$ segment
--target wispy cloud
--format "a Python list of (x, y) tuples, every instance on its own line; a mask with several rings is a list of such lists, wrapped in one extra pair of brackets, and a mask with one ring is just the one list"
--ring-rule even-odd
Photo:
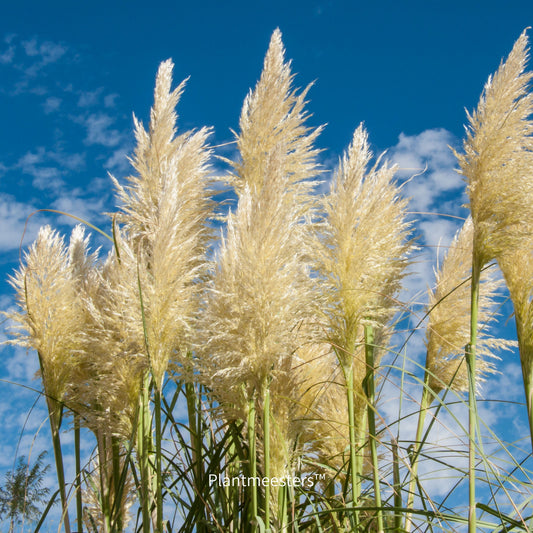
[(391, 149), (389, 153), (393, 161), (399, 165), (398, 176), (405, 179), (411, 178), (405, 187), (406, 194), (411, 197), (411, 210), (416, 211), (424, 211), (435, 210), (439, 212), (440, 204), (443, 197), (453, 193), (460, 197), (464, 188), (462, 177), (456, 172), (457, 164), (450, 147), (455, 145), (459, 142), (451, 133), (444, 129), (430, 129), (416, 135), (411, 136), (400, 134), (398, 143)]
[(20, 169), (24, 173), (32, 176), (33, 180), (32, 184), (36, 189), (58, 192), (64, 184), (63, 176), (69, 171), (79, 171), (85, 167), (85, 155), (82, 153), (66, 153), (61, 151), (51, 150), (47, 150), (41, 146), (34, 151), (30, 151), (20, 157), (15, 167)]
[(86, 129), (86, 135), (85, 142), (89, 145), (101, 145), (107, 147), (115, 147), (120, 144), (123, 138), (123, 134), (117, 129), (113, 127), (115, 119), (109, 115), (101, 112), (99, 112), (85, 116), (81, 120)]
[(44, 111), (47, 115), (48, 114), (58, 111), (61, 105), (62, 99), (58, 97), (54, 96), (47, 97), (43, 105)]
[(7, 64), (12, 63), (13, 60), (15, 55), (15, 48), (12, 44), (9, 47), (2, 52), (0, 52), (0, 64)]
[[(103, 213), (108, 210), (112, 191), (110, 183), (101, 179), (96, 179), (89, 183), (86, 189), (76, 188), (63, 194), (54, 201), (51, 208), (73, 215), (90, 223), (100, 225), (105, 219)], [(78, 221), (69, 217), (62, 221), (70, 225), (76, 225)]]
[(432, 286), (434, 279), (434, 269), (439, 260), (446, 251), (456, 232), (462, 226), (462, 217), (467, 217), (467, 211), (462, 207), (466, 202), (464, 183), (462, 178), (456, 171), (457, 163), (450, 147), (458, 146), (459, 140), (448, 131), (441, 128), (426, 130), (418, 134), (409, 136), (402, 133), (399, 137), (397, 144), (389, 149), (388, 154), (392, 161), (399, 166), (397, 176), (403, 184), (402, 189), (405, 196), (410, 198), (409, 206), (416, 224), (418, 243), (420, 247), (415, 263), (411, 268), (413, 274), (406, 279), (406, 291), (403, 296), (407, 298), (411, 295), (417, 301), (425, 301), (428, 287)]
[(77, 103), (78, 107), (85, 108), (94, 106), (98, 104), (103, 92), (103, 88), (99, 88), (92, 91), (80, 91), (78, 101)]
[(24, 240), (22, 244), (26, 244), (35, 238), (37, 234), (40, 222), (36, 217), (32, 217), (28, 222), (28, 216), (36, 210), (32, 205), (16, 201), (11, 195), (0, 193), (0, 250), (4, 251), (18, 249), (21, 244), (21, 240), (26, 229)]
[(104, 166), (109, 172), (119, 173), (123, 175), (131, 171), (131, 165), (128, 158), (131, 155), (133, 147), (131, 143), (125, 140), (120, 147), (113, 151), (112, 155), (105, 161)]
[(61, 59), (66, 54), (68, 49), (65, 45), (48, 41), (41, 41), (36, 38), (33, 38), (27, 41), (23, 41), (21, 45), (27, 57), (37, 60), (23, 70), (27, 76), (35, 76), (41, 69), (50, 64), (55, 63)]

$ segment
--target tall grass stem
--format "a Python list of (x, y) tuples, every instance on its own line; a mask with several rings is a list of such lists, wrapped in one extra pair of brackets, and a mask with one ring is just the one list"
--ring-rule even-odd
[(366, 380), (367, 405), (369, 437), (369, 444), (370, 448), (373, 474), (374, 492), (375, 505), (377, 509), (377, 515), (378, 533), (383, 533), (384, 529), (383, 522), (383, 517), (381, 495), (379, 461), (377, 450), (377, 437), (375, 415), (375, 339), (374, 326), (367, 324), (364, 326), (365, 356), (367, 371)]

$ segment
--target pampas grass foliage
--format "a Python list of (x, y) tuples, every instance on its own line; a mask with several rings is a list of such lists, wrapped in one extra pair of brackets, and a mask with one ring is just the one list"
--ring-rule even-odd
[[(286, 60), (280, 30), (273, 31), (259, 81), (245, 98), (235, 139), (238, 153), (220, 180), (235, 193), (236, 202), (226, 214), (217, 218), (209, 127), (178, 133), (176, 109), (186, 82), (172, 88), (173, 63), (167, 59), (158, 69), (148, 129), (134, 117), (136, 146), (131, 162), (134, 171), (124, 184), (113, 178), (119, 210), (111, 216), (112, 247), (103, 258), (80, 225), (74, 228), (69, 243), (49, 226), (42, 227), (11, 280), (18, 308), (9, 313), (11, 342), (37, 352), (50, 421), (65, 531), (70, 533), (69, 492), (76, 501), (77, 529), (104, 533), (182, 531), (282, 532), (456, 530), (467, 523), (470, 531), (526, 530), (529, 470), (496, 435), (491, 450), (502, 472), (491, 466), (494, 457), (484, 452), (476, 401), (481, 381), (493, 380), (499, 355), (515, 344), (500, 337), (498, 307), (504, 284), (491, 261), (499, 262), (515, 308), (521, 362), (531, 427), (533, 407), (532, 214), (531, 74), (525, 72), (527, 37), (522, 33), (509, 56), (486, 85), (476, 112), (470, 114), (463, 154), (457, 154), (461, 173), (466, 177), (471, 213), (436, 272), (436, 285), (429, 293), (425, 365), (408, 364), (408, 348), (396, 354), (394, 344), (412, 336), (398, 328), (410, 306), (398, 300), (412, 255), (414, 224), (408, 221), (408, 202), (395, 178), (396, 168), (382, 156), (374, 159), (363, 124), (357, 128), (324, 194), (319, 194), (319, 149), (315, 146), (322, 127), (310, 127), (306, 101), (311, 86), (296, 90), (290, 62)], [(469, 440), (469, 462), (464, 469), (466, 447), (436, 457), (426, 443), (434, 434), (429, 428), (455, 416), (468, 393), (469, 428), (455, 439)], [(469, 491), (469, 512), (454, 506), (449, 494), (434, 502), (418, 465), (420, 461), (435, 462)], [(389, 420), (387, 400), (405, 400), (417, 385), (422, 390), (416, 432), (400, 407), (398, 420)], [(73, 421), (76, 479), (71, 486), (64, 469), (61, 436), (67, 414)], [(89, 461), (81, 466), (81, 436), (95, 445)], [(489, 491), (476, 493), (476, 475), (483, 478)], [(52, 500), (35, 529), (40, 530), (52, 505)], [(434, 417), (426, 431), (425, 418), (430, 411)], [(312, 483), (289, 483), (309, 477)]]

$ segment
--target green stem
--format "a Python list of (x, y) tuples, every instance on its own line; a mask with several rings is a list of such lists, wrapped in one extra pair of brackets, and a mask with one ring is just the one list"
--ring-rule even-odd
[(257, 487), (255, 481), (257, 474), (256, 442), (255, 421), (256, 416), (255, 395), (248, 401), (248, 430), (249, 452), (249, 462), (250, 476), (253, 480), (250, 489), (251, 503), (249, 520), (250, 519), (252, 533), (257, 532), (256, 522), (256, 518), (258, 514), (258, 504)]
[(278, 497), (278, 518), (279, 526), (278, 531), (282, 533), (286, 533), (288, 529), (287, 519), (288, 507), (288, 489), (287, 485), (286, 485), (279, 488)]
[(364, 329), (365, 343), (365, 356), (367, 369), (366, 382), (368, 423), (369, 433), (369, 441), (373, 471), (374, 492), (375, 504), (377, 512), (378, 533), (383, 533), (383, 518), (381, 496), (381, 491), (379, 473), (379, 467), (377, 449), (377, 439), (375, 417), (375, 366), (375, 354), (374, 356), (375, 347), (374, 328), (370, 325), (365, 325)]
[(140, 396), (137, 447), (138, 457), (140, 472), (140, 492), (143, 533), (150, 533), (151, 515), (151, 504), (152, 500), (151, 491), (151, 472), (149, 455), (152, 449), (151, 426), (149, 406), (150, 390), (150, 375), (146, 371), (142, 384), (142, 388)]
[(111, 508), (112, 528), (112, 532), (118, 533), (123, 531), (122, 502), (122, 497), (125, 480), (122, 479), (122, 471), (120, 457), (120, 445), (118, 437), (111, 436), (112, 448), (112, 470), (113, 488), (112, 492), (113, 496)]
[[(407, 500), (406, 505), (407, 509), (411, 509), (414, 505), (415, 487), (417, 479), (420, 452), (423, 444), (422, 442), (424, 425), (428, 409), (431, 403), (431, 395), (429, 389), (429, 374), (426, 369), (424, 378), (424, 382), (416, 432), (415, 441), (412, 447), (410, 462), (410, 475)], [(405, 533), (409, 533), (412, 527), (411, 514), (406, 512), (405, 519), (405, 525), (404, 527)]]
[(104, 526), (103, 531), (107, 533), (111, 531), (111, 516), (110, 489), (109, 462), (108, 441), (108, 437), (105, 431), (98, 431), (97, 437), (98, 455), (98, 470), (100, 486), (100, 498), (101, 512), (103, 516)]
[[(264, 476), (268, 479), (270, 479), (270, 389), (268, 383), (265, 387), (263, 411), (264, 442)], [(270, 523), (270, 482), (265, 487), (265, 526), (269, 531)]]
[(161, 460), (162, 454), (161, 416), (161, 391), (158, 385), (156, 385), (154, 393), (155, 440), (156, 448), (155, 464), (156, 472), (156, 533), (163, 533), (163, 509), (162, 486), (162, 462)]
[(528, 361), (532, 359), (531, 355), (533, 355), (533, 346), (527, 341), (528, 337), (527, 332), (524, 327), (524, 321), (519, 310), (517, 310), (516, 304), (514, 308), (517, 333), (517, 338), (519, 349), (525, 394), (530, 431), (530, 436), (532, 447), (533, 445), (533, 369)]
[(203, 476), (202, 463), (202, 441), (201, 432), (199, 428), (201, 423), (200, 414), (200, 408), (198, 396), (193, 383), (187, 382), (185, 385), (185, 393), (187, 405), (188, 417), (188, 422), (191, 450), (191, 457), (193, 468), (193, 474), (195, 478), (195, 486), (200, 488)]
[(361, 491), (360, 481), (361, 467), (360, 461), (358, 461), (358, 443), (356, 438), (355, 419), (354, 392), (354, 384), (353, 363), (351, 363), (349, 368), (343, 367), (347, 389), (348, 416), (349, 420), (350, 459), (350, 467), (352, 490), (352, 501), (351, 506), (354, 510), (354, 526), (356, 530), (359, 526), (359, 510), (356, 508), (359, 502)]
[[(65, 533), (70, 533), (70, 522), (68, 510), (68, 502), (65, 487), (65, 478), (60, 438), (60, 429), (62, 414), (62, 408), (59, 403), (52, 399), (49, 399), (49, 404), (50, 421), (52, 436), (56, 468), (60, 492)], [(56, 404), (55, 409), (50, 404), (52, 403)]]
[(49, 414), (49, 418), (52, 436), (57, 475), (61, 500), (65, 533), (70, 533), (70, 523), (68, 509), (68, 504), (65, 487), (65, 478), (62, 454), (60, 438), (60, 430), (62, 418), (63, 408), (62, 404), (50, 395), (48, 393), (46, 385), (47, 381), (42, 358), (40, 353), (38, 352), (39, 361), (43, 385)]
[(476, 252), (474, 250), (472, 264), (471, 304), (470, 341), (467, 346), (465, 355), (467, 364), (469, 387), (469, 499), (468, 533), (475, 533), (477, 525), (476, 510), (476, 474), (475, 470), (476, 466), (476, 451), (475, 447), (476, 441), (477, 412), (476, 397), (476, 352), (478, 313), (479, 295), (479, 287), (481, 268)]
[(393, 480), (394, 502), (394, 527), (396, 532), (402, 531), (402, 515), (399, 510), (403, 507), (402, 504), (401, 478), (400, 473), (400, 461), (398, 449), (398, 442), (393, 438), (391, 443), (393, 460)]
[(76, 491), (77, 526), (77, 530), (82, 533), (83, 529), (83, 508), (81, 484), (81, 439), (80, 430), (79, 417), (75, 412), (74, 417), (74, 432), (75, 454), (76, 481), (75, 485)]

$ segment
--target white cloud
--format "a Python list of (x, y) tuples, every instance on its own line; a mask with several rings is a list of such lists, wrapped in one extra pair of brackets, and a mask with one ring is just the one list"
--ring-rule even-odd
[(45, 101), (43, 105), (44, 111), (47, 115), (58, 110), (59, 109), (62, 102), (62, 99), (54, 96), (49, 96)]
[(111, 108), (115, 107), (116, 103), (116, 101), (119, 97), (119, 95), (115, 93), (111, 93), (113, 94), (109, 94), (104, 97), (104, 103), (105, 107), (110, 108)]
[(14, 58), (15, 52), (15, 47), (11, 44), (6, 50), (1, 53), (0, 54), (0, 64), (7, 64), (12, 63)]
[(93, 91), (81, 91), (79, 97), (77, 105), (83, 108), (94, 106), (97, 104), (102, 93), (103, 89), (100, 88)]
[(85, 153), (68, 153), (61, 151), (48, 151), (47, 155), (49, 159), (57, 163), (61, 168), (76, 172), (82, 170), (85, 166)]
[(22, 42), (22, 47), (28, 57), (37, 59), (37, 61), (24, 69), (25, 74), (30, 77), (34, 76), (44, 67), (50, 64), (55, 63), (61, 59), (67, 53), (67, 48), (61, 44), (48, 41), (41, 41), (36, 38), (32, 38), (31, 40)]
[(36, 238), (39, 226), (39, 222), (35, 216), (28, 220), (29, 215), (36, 210), (32, 206), (24, 203), (17, 202), (12, 196), (4, 194), (0, 194), (0, 250), (4, 251), (18, 249), (21, 244), (21, 240), (24, 235), (23, 245)]
[(412, 274), (406, 281), (406, 289), (401, 296), (409, 301), (410, 297), (426, 302), (427, 289), (434, 284), (434, 268), (442, 257), (455, 234), (462, 224), (462, 217), (467, 217), (467, 212), (462, 206), (466, 203), (465, 188), (462, 177), (456, 172), (457, 163), (450, 146), (458, 146), (458, 140), (447, 130), (441, 128), (428, 130), (415, 135), (409, 136), (402, 133), (399, 137), (398, 143), (388, 151), (391, 160), (399, 166), (397, 176), (403, 184), (402, 189), (403, 195), (410, 198), (409, 208), (415, 221), (417, 241), (420, 249), (416, 255), (416, 263), (411, 267)]
[[(87, 185), (87, 190), (83, 190), (78, 188), (62, 194), (53, 202), (52, 207), (57, 210), (64, 212), (96, 225), (101, 224), (103, 217), (103, 212), (107, 211), (111, 191), (111, 187), (104, 188), (103, 180), (97, 179)], [(79, 221), (70, 217), (66, 217), (63, 221), (70, 225), (76, 225)]]
[(63, 182), (59, 169), (55, 167), (45, 164), (49, 161), (49, 157), (44, 147), (38, 147), (35, 152), (28, 152), (19, 159), (16, 166), (21, 169), (24, 173), (33, 177), (33, 186), (41, 190), (57, 190), (62, 186)]
[(67, 153), (62, 151), (48, 150), (41, 146), (34, 151), (27, 153), (20, 157), (15, 167), (21, 169), (24, 173), (33, 177), (33, 186), (40, 190), (49, 190), (57, 194), (59, 193), (64, 183), (63, 178), (68, 171), (72, 171), (76, 172), (82, 170), (85, 166), (85, 154), (81, 153)]
[(123, 146), (113, 151), (112, 155), (105, 162), (104, 166), (108, 171), (113, 172), (117, 172), (123, 174), (131, 171), (131, 165), (128, 158), (131, 155), (132, 149), (126, 142)]
[(433, 129), (424, 131), (418, 135), (408, 136), (402, 133), (397, 144), (390, 150), (391, 160), (399, 165), (398, 177), (411, 179), (405, 186), (406, 195), (411, 198), (410, 207), (413, 211), (438, 211), (444, 195), (454, 193), (460, 197), (464, 186), (462, 178), (455, 170), (457, 166), (455, 158), (449, 146), (457, 145), (457, 140), (449, 131), (442, 129)]
[(7, 372), (7, 379), (19, 384), (28, 385), (33, 387), (38, 386), (34, 381), (35, 376), (39, 369), (39, 365), (37, 355), (34, 350), (28, 350), (18, 347), (13, 347), (11, 350), (11, 356), (7, 358), (4, 365)]
[(107, 147), (114, 147), (120, 144), (123, 136), (117, 129), (111, 129), (111, 127), (114, 123), (114, 119), (109, 115), (102, 113), (95, 113), (87, 116), (82, 121), (86, 128), (87, 134), (85, 141), (87, 144), (91, 145), (95, 144)]

